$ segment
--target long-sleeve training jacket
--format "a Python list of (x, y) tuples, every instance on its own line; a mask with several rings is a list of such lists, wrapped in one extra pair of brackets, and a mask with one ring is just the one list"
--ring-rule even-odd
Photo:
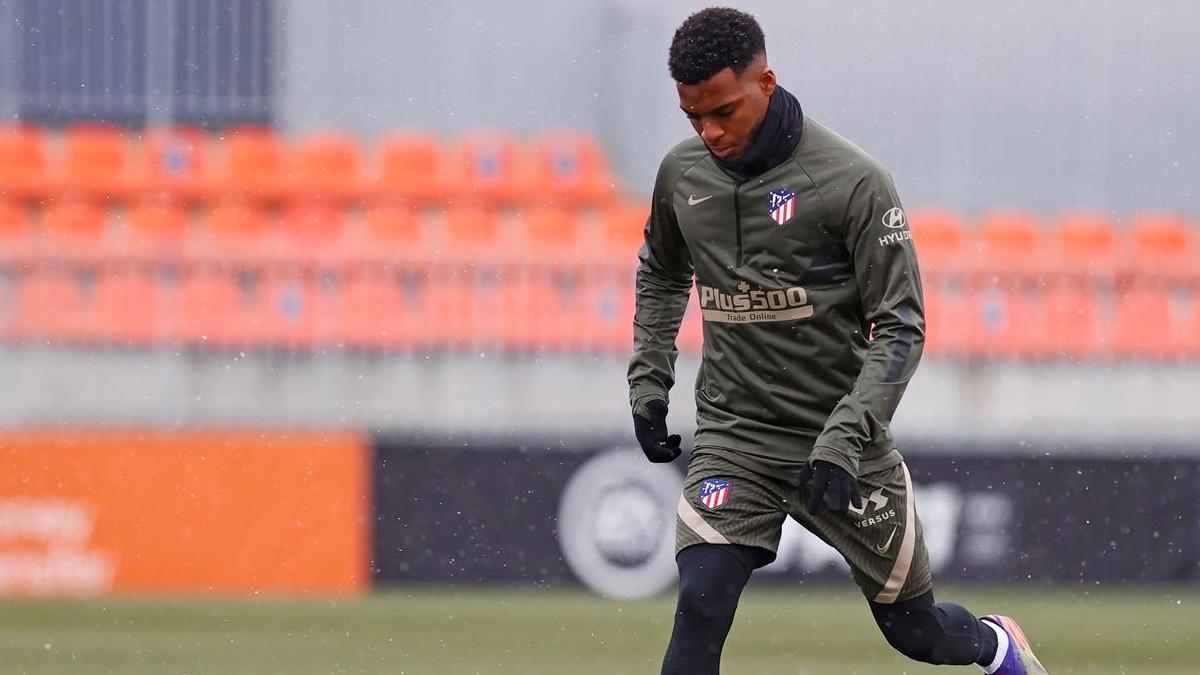
[(629, 367), (630, 401), (637, 413), (652, 399), (666, 400), (674, 382), (675, 342), (694, 280), (703, 316), (703, 357), (695, 388), (697, 411), (696, 449), (721, 454), (741, 465), (760, 470), (793, 469), (809, 459), (824, 459), (858, 476), (890, 467), (901, 461), (888, 426), (922, 353), (924, 329), (922, 291), (911, 233), (890, 176), (879, 163), (855, 145), (807, 117), (800, 140), (789, 160), (748, 179), (723, 171), (698, 136), (680, 143), (667, 154), (658, 171), (637, 277), (634, 351)]

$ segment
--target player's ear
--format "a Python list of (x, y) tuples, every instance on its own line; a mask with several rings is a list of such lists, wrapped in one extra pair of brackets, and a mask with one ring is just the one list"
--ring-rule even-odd
[(761, 71), (758, 79), (758, 83), (761, 91), (768, 99), (776, 88), (777, 82), (776, 77), (774, 72), (771, 68), (767, 67)]

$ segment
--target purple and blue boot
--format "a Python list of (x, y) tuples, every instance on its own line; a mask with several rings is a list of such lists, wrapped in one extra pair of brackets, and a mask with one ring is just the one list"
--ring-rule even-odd
[(1032, 647), (1024, 633), (1015, 620), (1010, 617), (999, 615), (989, 615), (981, 618), (1002, 630), (1008, 637), (1008, 647), (998, 668), (993, 671), (994, 675), (1048, 675), (1046, 670), (1034, 654)]

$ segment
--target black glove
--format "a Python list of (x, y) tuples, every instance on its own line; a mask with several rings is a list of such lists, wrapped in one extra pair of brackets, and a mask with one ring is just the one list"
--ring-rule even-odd
[(850, 504), (859, 509), (863, 507), (856, 479), (838, 465), (824, 460), (815, 460), (802, 466), (799, 475), (799, 484), (802, 488), (811, 482), (808, 486), (809, 496), (807, 510), (810, 515), (817, 515), (823, 498), (826, 507), (830, 512), (839, 513), (845, 512)]
[(676, 434), (668, 436), (666, 422), (668, 408), (666, 403), (661, 400), (652, 400), (645, 406), (648, 417), (634, 413), (633, 418), (636, 438), (647, 458), (653, 463), (666, 463), (675, 460), (681, 453), (681, 436)]

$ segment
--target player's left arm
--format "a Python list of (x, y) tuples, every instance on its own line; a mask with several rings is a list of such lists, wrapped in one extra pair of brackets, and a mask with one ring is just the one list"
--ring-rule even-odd
[(836, 404), (815, 444), (810, 460), (827, 460), (857, 477), (859, 460), (864, 446), (886, 434), (894, 413), (922, 354), (925, 328), (922, 290), (915, 250), (906, 218), (891, 178), (882, 168), (874, 167), (850, 190), (845, 223), (846, 244), (852, 256), (865, 322), (862, 330), (870, 330), (872, 335), (863, 365), (853, 389)]

